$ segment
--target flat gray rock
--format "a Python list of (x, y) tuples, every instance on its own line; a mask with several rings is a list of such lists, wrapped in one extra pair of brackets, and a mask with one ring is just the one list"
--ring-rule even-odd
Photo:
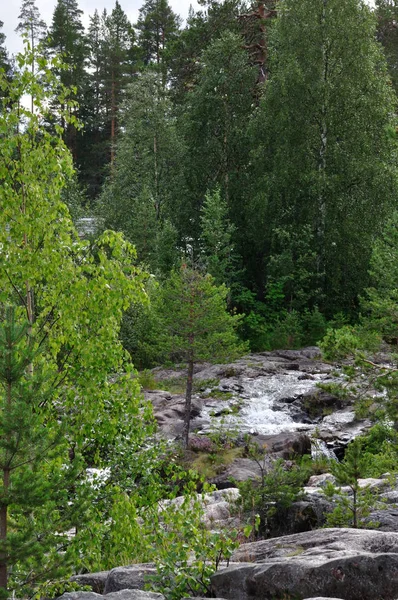
[(232, 556), (233, 561), (246, 561), (239, 565), (235, 565), (213, 574), (212, 587), (215, 595), (233, 600), (271, 600), (284, 595), (302, 598), (330, 597), (351, 600), (396, 600), (398, 585), (398, 533), (386, 533), (372, 530), (338, 529), (323, 529), (242, 545)]
[(165, 600), (165, 598), (162, 594), (154, 592), (150, 592), (137, 589), (125, 589), (117, 592), (107, 594), (107, 600)]
[(110, 571), (103, 571), (101, 572), (82, 574), (71, 577), (71, 582), (76, 582), (83, 586), (90, 586), (93, 592), (95, 592), (99, 594), (103, 594), (105, 587), (106, 581)]
[(110, 571), (105, 585), (104, 594), (108, 595), (111, 593), (126, 589), (133, 590), (137, 589), (142, 590), (147, 582), (150, 575), (156, 574), (156, 568), (151, 564), (139, 564), (128, 566), (115, 568)]
[[(135, 589), (131, 590), (129, 589), (126, 589), (114, 592), (107, 595), (107, 600), (166, 600), (162, 594)], [(77, 591), (75, 592), (69, 592), (62, 595), (56, 600), (104, 600), (104, 596), (93, 592)]]

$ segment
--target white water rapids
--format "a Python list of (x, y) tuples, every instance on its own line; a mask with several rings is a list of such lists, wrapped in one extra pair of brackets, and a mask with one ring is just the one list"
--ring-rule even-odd
[[(293, 399), (305, 393), (316, 389), (316, 383), (325, 377), (321, 375), (314, 376), (314, 379), (299, 379), (301, 372), (296, 372), (277, 375), (262, 376), (252, 379), (246, 378), (241, 381), (244, 390), (229, 401), (215, 400), (205, 406), (201, 413), (201, 417), (209, 421), (209, 425), (204, 427), (204, 432), (215, 428), (236, 429), (244, 433), (255, 433), (269, 435), (292, 431), (314, 429), (307, 423), (295, 422), (291, 416), (292, 410), (289, 406)], [(240, 409), (237, 413), (214, 416), (214, 413), (233, 407), (239, 401)]]

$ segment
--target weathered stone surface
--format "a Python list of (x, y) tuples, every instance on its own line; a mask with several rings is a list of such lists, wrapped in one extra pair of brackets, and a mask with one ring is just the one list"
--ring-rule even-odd
[(224, 472), (219, 474), (210, 480), (217, 488), (222, 489), (230, 488), (236, 484), (233, 482), (241, 482), (250, 479), (254, 480), (259, 478), (261, 475), (261, 471), (259, 466), (255, 461), (248, 458), (236, 458), (231, 464), (226, 467)]
[[(161, 390), (149, 390), (144, 393), (146, 399), (151, 401), (154, 409), (154, 415), (165, 437), (174, 438), (182, 434), (183, 427), (183, 421), (185, 413), (185, 396), (176, 394)], [(195, 396), (192, 400), (191, 411), (191, 418), (194, 419), (200, 414), (202, 407), (202, 400)]]
[(104, 592), (106, 581), (110, 571), (103, 571), (101, 572), (82, 574), (71, 577), (71, 581), (77, 582), (83, 586), (90, 586), (93, 592), (100, 594)]
[(119, 591), (107, 594), (107, 600), (165, 600), (164, 596), (160, 593), (144, 591), (140, 589), (124, 589)]
[(367, 523), (372, 523), (377, 524), (376, 527), (378, 531), (391, 532), (398, 532), (398, 509), (389, 508), (380, 510), (372, 511), (368, 517), (363, 520)]
[(56, 600), (103, 600), (103, 596), (99, 594), (94, 592), (82, 591), (78, 591), (74, 592), (69, 592), (65, 593)]
[(336, 480), (334, 476), (330, 473), (325, 473), (318, 475), (314, 475), (310, 477), (307, 483), (307, 486), (310, 487), (316, 488), (323, 487), (329, 482), (335, 484)]
[(143, 589), (147, 580), (150, 575), (156, 574), (156, 569), (153, 564), (139, 564), (135, 565), (114, 568), (109, 573), (103, 593), (107, 595), (113, 592), (126, 589), (132, 590), (137, 589)]
[[(111, 593), (107, 595), (107, 600), (165, 600), (162, 594), (135, 589), (124, 589), (120, 591)], [(60, 596), (58, 600), (104, 600), (104, 596), (93, 592), (75, 591), (77, 592), (69, 592)]]
[(287, 594), (300, 597), (314, 597), (319, 594), (347, 600), (393, 600), (397, 597), (398, 583), (398, 533), (387, 533), (370, 530), (338, 529), (325, 529), (242, 545), (233, 555), (233, 561), (246, 561), (240, 566), (234, 566), (218, 572), (211, 578), (214, 594), (234, 600), (267, 600)]

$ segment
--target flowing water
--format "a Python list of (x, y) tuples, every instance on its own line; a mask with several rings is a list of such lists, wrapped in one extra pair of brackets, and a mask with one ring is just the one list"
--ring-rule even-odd
[(230, 400), (228, 404), (230, 409), (239, 401), (240, 410), (236, 413), (217, 415), (221, 410), (226, 408), (227, 403), (223, 401), (214, 401), (203, 409), (201, 417), (209, 421), (209, 425), (205, 427), (204, 431), (219, 427), (234, 428), (244, 433), (255, 433), (269, 435), (292, 431), (312, 429), (314, 427), (305, 423), (296, 422), (293, 418), (294, 408), (290, 405), (294, 399), (316, 388), (316, 383), (322, 380), (322, 375), (314, 376), (314, 379), (299, 379), (304, 374), (297, 371), (293, 373), (286, 373), (242, 380), (243, 391), (236, 397)]

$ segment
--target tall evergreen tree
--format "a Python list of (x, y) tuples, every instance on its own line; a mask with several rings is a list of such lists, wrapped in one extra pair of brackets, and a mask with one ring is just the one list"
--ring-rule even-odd
[(383, 47), (387, 61), (390, 76), (396, 92), (398, 91), (398, 31), (397, 27), (398, 17), (398, 4), (396, 0), (376, 0), (377, 31), (378, 37)]
[[(36, 53), (37, 45), (43, 40), (47, 32), (47, 24), (41, 19), (39, 10), (36, 5), (34, 0), (23, 0), (19, 16), (19, 22), (16, 31), (27, 36), (32, 52), (32, 59), (31, 72), (33, 77), (35, 73)], [(34, 99), (32, 95), (31, 102), (31, 109), (33, 113)]]
[(167, 66), (165, 63), (165, 50), (167, 45), (171, 42), (176, 39), (180, 28), (181, 20), (172, 10), (167, 0), (145, 0), (145, 1), (139, 12), (139, 17), (135, 26), (138, 31), (138, 40), (144, 65), (154, 64), (159, 72), (162, 71), (164, 82), (166, 77)]
[(167, 50), (167, 58), (170, 69), (169, 76), (174, 93), (175, 100), (180, 103), (184, 100), (186, 93), (192, 91), (196, 83), (202, 67), (201, 56), (208, 46), (227, 31), (239, 33), (240, 29), (238, 17), (242, 4), (240, 0), (226, 0), (221, 3), (214, 0), (208, 0), (207, 2), (201, 1), (200, 5), (205, 6), (205, 10), (200, 10), (195, 13), (191, 6), (186, 26), (175, 39), (171, 40)]
[(106, 175), (106, 167), (110, 159), (109, 145), (110, 141), (110, 136), (107, 112), (108, 108), (106, 100), (106, 62), (105, 41), (104, 20), (99, 14), (97, 9), (91, 17), (87, 35), (87, 49), (88, 53), (87, 68), (84, 93), (84, 100), (80, 107), (80, 118), (84, 126), (78, 133), (78, 144), (79, 148), (78, 159), (79, 180), (87, 192), (90, 199), (95, 199), (99, 194)]
[[(57, 0), (53, 15), (52, 23), (49, 32), (49, 36), (46, 45), (51, 54), (57, 54), (61, 55), (64, 67), (55, 71), (61, 84), (71, 90), (71, 99), (77, 102), (75, 106), (70, 105), (70, 116), (79, 117), (79, 104), (84, 104), (84, 95), (86, 74), (85, 65), (87, 58), (87, 51), (83, 25), (81, 19), (83, 12), (79, 9), (77, 0)], [(77, 132), (75, 124), (71, 121), (67, 124), (62, 116), (64, 105), (63, 99), (59, 102), (54, 100), (54, 109), (60, 113), (59, 121), (65, 132), (64, 139), (75, 161), (78, 159), (77, 152)]]
[(162, 230), (166, 222), (171, 220), (181, 230), (179, 226), (182, 219), (183, 206), (178, 203), (184, 196), (184, 185), (182, 171), (184, 152), (183, 144), (177, 133), (170, 102), (155, 73), (148, 72), (143, 74), (129, 86), (123, 123), (123, 131), (118, 142), (114, 173), (105, 186), (102, 198), (102, 208), (105, 219), (105, 226), (123, 231), (126, 235), (137, 247), (139, 258), (155, 269), (160, 258), (160, 250), (157, 245), (162, 237)]
[(319, 303), (326, 311), (355, 310), (358, 294), (366, 284), (368, 266), (373, 238), (378, 233), (390, 206), (396, 202), (394, 97), (387, 77), (385, 60), (375, 38), (375, 20), (368, 7), (357, 0), (302, 1), (286, 0), (279, 5), (279, 11), (272, 35), (271, 78), (266, 88), (264, 101), (253, 125), (253, 139), (257, 146), (256, 155), (258, 192), (248, 206), (253, 235), (252, 273), (259, 272), (258, 287), (261, 294), (265, 290), (264, 267), (259, 268), (259, 260), (268, 261), (268, 282), (277, 280), (290, 282), (299, 275), (308, 287), (305, 294), (298, 288), (286, 290), (286, 300), (291, 308), (304, 308), (309, 302)]
[[(6, 35), (1, 31), (3, 27), (4, 23), (0, 20), (0, 72), (2, 70), (7, 80), (11, 75), (11, 66), (7, 50), (5, 45)], [(0, 89), (0, 98), (4, 97), (4, 91)]]
[(104, 42), (104, 90), (106, 106), (110, 128), (110, 155), (111, 165), (113, 165), (115, 154), (115, 147), (118, 129), (119, 114), (127, 83), (135, 71), (135, 35), (132, 26), (117, 0), (115, 6), (110, 15), (103, 14)]

